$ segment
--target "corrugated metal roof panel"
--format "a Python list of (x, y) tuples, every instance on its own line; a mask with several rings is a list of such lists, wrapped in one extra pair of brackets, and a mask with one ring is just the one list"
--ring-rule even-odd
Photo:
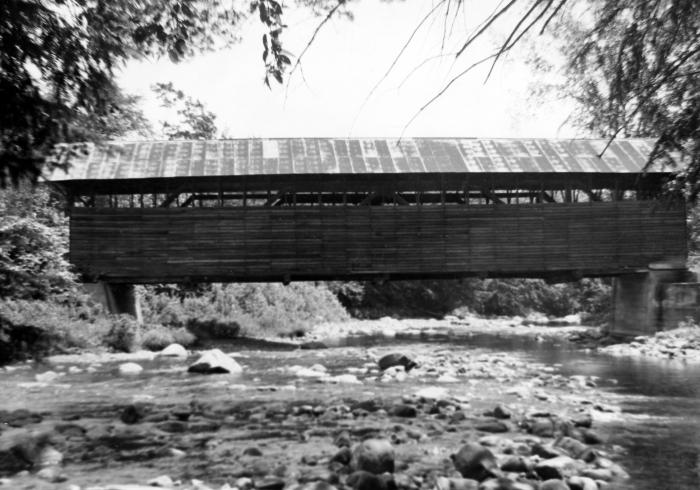
[(380, 139), (360, 138), (288, 138), (284, 139), (240, 139), (234, 140), (113, 142), (100, 145), (90, 145), (88, 155), (73, 158), (69, 171), (56, 170), (49, 179), (55, 181), (161, 178), (176, 177), (300, 174), (420, 173), (481, 172), (491, 173), (518, 172), (550, 173), (555, 172), (642, 173), (653, 146), (652, 140), (633, 139), (613, 141), (602, 157), (598, 156), (607, 144), (608, 140), (508, 139), (429, 138)]

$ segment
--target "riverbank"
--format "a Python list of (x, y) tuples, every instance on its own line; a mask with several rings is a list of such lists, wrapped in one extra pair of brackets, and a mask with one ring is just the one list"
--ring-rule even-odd
[(696, 363), (700, 363), (700, 327), (694, 324), (682, 326), (676, 329), (656, 333), (655, 335), (637, 337), (630, 342), (613, 344), (599, 349), (604, 353), (616, 356), (638, 357)]
[[(14, 394), (3, 405), (0, 452), (7, 488), (117, 488), (114, 484), (144, 485), (160, 476), (163, 483), (182, 481), (177, 488), (302, 489), (352, 488), (358, 490), (395, 487), (410, 490), (426, 489), (516, 488), (533, 490), (548, 479), (603, 488), (606, 482), (623, 481), (627, 472), (613, 462), (622, 449), (606, 442), (605, 423), (623, 417), (611, 396), (596, 387), (602, 380), (584, 376), (561, 376), (556, 368), (510, 354), (474, 349), (449, 349), (446, 344), (405, 344), (370, 347), (342, 347), (311, 351), (236, 349), (230, 354), (243, 368), (243, 374), (204, 376), (185, 372), (197, 354), (184, 358), (143, 358), (138, 361), (144, 370), (136, 375), (120, 374), (119, 366), (129, 359), (124, 356), (85, 366), (72, 358), (50, 358), (50, 364), (22, 363), (0, 377), (2, 393)], [(380, 440), (372, 451), (380, 451), (390, 475), (377, 477), (357, 471), (372, 469), (361, 456), (366, 439)], [(379, 360), (396, 350), (418, 364), (408, 371), (396, 366), (381, 370)], [(10, 474), (6, 465), (14, 461), (21, 473)], [(500, 483), (493, 474), (508, 479)]]

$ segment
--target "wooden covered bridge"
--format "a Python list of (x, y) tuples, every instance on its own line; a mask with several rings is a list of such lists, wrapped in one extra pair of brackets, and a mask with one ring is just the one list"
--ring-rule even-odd
[(310, 138), (306, 139), (250, 139), (207, 141), (160, 141), (113, 143), (92, 147), (86, 155), (74, 159), (68, 171), (56, 170), (50, 180), (64, 188), (70, 207), (70, 259), (87, 281), (101, 281), (109, 284), (370, 279), (485, 277), (549, 277), (616, 276), (644, 271), (654, 262), (682, 262), (686, 256), (685, 205), (659, 199), (666, 172), (644, 169), (653, 144), (646, 140), (616, 140), (599, 156), (608, 142), (604, 140), (483, 139), (451, 138), (377, 139)]

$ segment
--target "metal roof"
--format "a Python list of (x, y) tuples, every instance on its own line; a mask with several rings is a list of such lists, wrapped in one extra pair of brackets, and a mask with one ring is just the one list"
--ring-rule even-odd
[(97, 145), (90, 144), (87, 155), (72, 158), (69, 171), (55, 170), (49, 181), (131, 179), (212, 176), (234, 176), (288, 174), (335, 174), (457, 172), (481, 173), (528, 172), (642, 173), (653, 147), (653, 140), (634, 139), (613, 141), (603, 155), (599, 157), (609, 140), (601, 139), (517, 139), (429, 138), (380, 139), (366, 138), (303, 138), (259, 139), (244, 139), (200, 141), (159, 141), (113, 142)]

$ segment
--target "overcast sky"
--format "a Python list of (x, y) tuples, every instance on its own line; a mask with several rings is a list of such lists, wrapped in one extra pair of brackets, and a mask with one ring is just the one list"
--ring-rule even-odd
[[(528, 88), (534, 77), (527, 66), (516, 57), (499, 64), (490, 80), (484, 84), (487, 66), (472, 72), (455, 83), (446, 93), (405, 128), (412, 116), (456, 74), (493, 49), (493, 39), (484, 39), (456, 61), (450, 53), (495, 2), (476, 0), (467, 1), (467, 12), (456, 21), (443, 49), (444, 15), (437, 15), (418, 31), (409, 47), (386, 79), (371, 93), (420, 21), (433, 6), (430, 1), (382, 2), (375, 0), (363, 0), (351, 4), (355, 20), (336, 19), (326, 24), (302, 60), (303, 74), (297, 69), (288, 88), (274, 84), (271, 91), (263, 84), (264, 68), (261, 57), (263, 26), (253, 18), (241, 30), (242, 41), (231, 49), (199, 56), (184, 63), (174, 64), (166, 59), (128, 64), (121, 77), (121, 82), (126, 91), (143, 96), (145, 113), (155, 122), (172, 117), (155, 100), (150, 87), (157, 82), (170, 82), (189, 95), (202, 101), (217, 114), (219, 127), (228, 137), (285, 137), (358, 136), (379, 137), (410, 136), (552, 137), (582, 136), (563, 123), (572, 108), (555, 100), (548, 103), (528, 101)], [(300, 53), (321, 20), (307, 11), (288, 9), (284, 15), (289, 27), (283, 34), (284, 47), (296, 55)], [(447, 56), (429, 60), (442, 52)]]

